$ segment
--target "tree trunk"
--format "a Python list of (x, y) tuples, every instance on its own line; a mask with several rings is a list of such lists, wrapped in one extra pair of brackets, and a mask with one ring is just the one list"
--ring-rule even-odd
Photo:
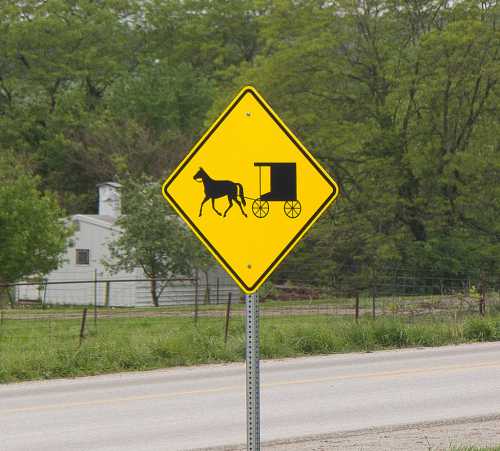
[(480, 274), (479, 289), (479, 293), (480, 297), (479, 302), (479, 312), (481, 316), (484, 316), (486, 312), (486, 291), (487, 283), (483, 274)]
[(485, 316), (486, 310), (486, 297), (485, 290), (483, 286), (481, 286), (480, 293), (479, 308), (479, 312), (481, 316)]
[(153, 277), (152, 279), (151, 277), (150, 286), (151, 296), (153, 303), (153, 304), (155, 307), (159, 307), (159, 302), (157, 290), (157, 282), (155, 277)]
[(2, 286), (8, 284), (1, 277), (0, 280), (0, 308), (4, 308), (9, 302), (12, 308), (16, 307), (15, 306), (15, 301), (13, 296), (11, 296), (11, 287), (4, 286)]
[(4, 308), (7, 304), (9, 299), (7, 291), (7, 289), (3, 287), (0, 287), (0, 308)]

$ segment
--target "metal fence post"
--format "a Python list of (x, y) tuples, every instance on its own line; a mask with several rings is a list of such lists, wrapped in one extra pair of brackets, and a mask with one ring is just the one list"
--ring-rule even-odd
[(195, 303), (199, 302), (198, 301), (199, 283), (199, 273), (198, 269), (196, 269), (195, 276)]
[(194, 305), (194, 322), (196, 326), (198, 319), (198, 314), (199, 294), (199, 271), (200, 270), (196, 269), (195, 276), (195, 284)]
[(231, 302), (232, 294), (230, 291), (228, 294), (228, 299), (226, 307), (225, 327), (224, 332), (224, 343), (226, 344), (227, 342), (229, 325), (231, 310)]
[(97, 328), (97, 284), (98, 272), (96, 268), (94, 271), (94, 326), (96, 330)]
[(257, 293), (245, 296), (246, 306), (246, 392), (247, 414), (247, 451), (260, 451), (260, 388), (259, 373), (260, 369), (259, 362), (259, 298)]

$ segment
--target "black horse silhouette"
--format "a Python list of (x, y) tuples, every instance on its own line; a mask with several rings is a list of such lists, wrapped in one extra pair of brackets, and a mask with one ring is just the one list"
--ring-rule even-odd
[[(226, 196), (228, 197), (229, 205), (222, 216), (225, 218), (229, 210), (233, 205), (233, 199), (238, 205), (243, 215), (247, 218), (247, 214), (244, 211), (242, 205), (246, 205), (243, 188), (241, 184), (230, 181), (220, 180), (214, 180), (206, 173), (204, 169), (200, 167), (200, 168), (193, 178), (196, 180), (201, 180), (204, 186), (205, 197), (200, 206), (199, 216), (201, 217), (204, 203), (211, 198), (213, 210), (220, 216), (221, 214), (215, 207), (215, 199)], [(241, 203), (238, 199), (238, 195), (240, 197)]]

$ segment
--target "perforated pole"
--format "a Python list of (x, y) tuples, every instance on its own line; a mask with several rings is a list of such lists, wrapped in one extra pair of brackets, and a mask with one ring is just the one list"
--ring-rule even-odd
[(247, 411), (247, 451), (260, 451), (260, 388), (259, 373), (260, 369), (259, 364), (259, 302), (258, 293), (245, 296), (246, 306), (246, 377)]

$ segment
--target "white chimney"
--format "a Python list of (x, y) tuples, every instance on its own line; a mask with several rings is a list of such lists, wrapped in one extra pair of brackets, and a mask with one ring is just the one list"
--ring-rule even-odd
[(99, 191), (99, 195), (98, 214), (103, 215), (110, 216), (116, 219), (121, 215), (121, 208), (120, 191), (121, 185), (117, 183), (113, 182), (106, 182), (97, 185)]

